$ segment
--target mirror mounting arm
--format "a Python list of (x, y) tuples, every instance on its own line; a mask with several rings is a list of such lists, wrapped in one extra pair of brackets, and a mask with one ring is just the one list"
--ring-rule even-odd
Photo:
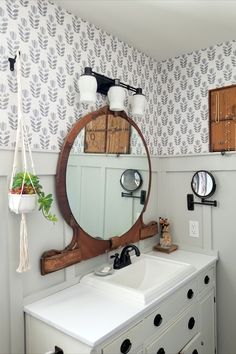
[[(210, 205), (211, 206), (217, 207), (217, 201), (216, 200), (212, 201), (209, 201), (203, 198), (201, 199), (201, 203), (198, 204)], [(196, 205), (196, 202), (195, 203)]]
[(194, 202), (194, 198), (193, 194), (187, 194), (187, 204), (188, 210), (189, 210), (193, 211), (194, 209), (194, 204), (203, 205), (205, 205), (217, 207), (217, 202), (216, 200), (212, 201), (205, 200), (203, 197), (201, 200), (201, 202)]
[(141, 190), (141, 192), (140, 196), (134, 196), (132, 192), (126, 193), (127, 192), (122, 192), (121, 195), (123, 197), (128, 197), (133, 198), (140, 199), (140, 204), (143, 205), (145, 204), (146, 195), (146, 191), (145, 190)]

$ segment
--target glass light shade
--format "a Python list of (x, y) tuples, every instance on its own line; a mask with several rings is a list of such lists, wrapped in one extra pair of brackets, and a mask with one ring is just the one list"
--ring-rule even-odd
[(145, 109), (146, 102), (146, 98), (145, 95), (141, 94), (134, 94), (132, 98), (132, 114), (135, 116), (143, 116)]
[(125, 94), (125, 89), (120, 86), (116, 85), (109, 88), (108, 95), (110, 110), (113, 111), (123, 111), (124, 109)]
[(97, 82), (96, 78), (92, 75), (88, 75), (84, 74), (86, 75), (81, 75), (78, 81), (78, 85), (80, 93), (80, 102), (85, 103), (94, 103), (96, 102)]

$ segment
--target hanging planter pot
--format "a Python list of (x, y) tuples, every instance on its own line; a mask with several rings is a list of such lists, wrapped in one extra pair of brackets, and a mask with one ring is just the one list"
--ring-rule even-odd
[(10, 210), (17, 214), (24, 213), (29, 213), (35, 210), (36, 206), (37, 199), (37, 195), (35, 194), (16, 194), (10, 193), (8, 194), (9, 206)]
[[(35, 173), (30, 144), (23, 114), (22, 102), (21, 65), (20, 52), (18, 52), (14, 60), (17, 58), (17, 64), (18, 104), (18, 121), (14, 156), (13, 165), (8, 195), (9, 199), (9, 206), (10, 210), (17, 214), (21, 214), (20, 233), (20, 261), (16, 272), (24, 272), (30, 269), (29, 252), (28, 248), (27, 229), (26, 217), (25, 214), (33, 211), (36, 207), (36, 203), (38, 203), (38, 208), (43, 214), (46, 219), (53, 222), (58, 221), (55, 215), (51, 214), (50, 209), (53, 201), (52, 194), (45, 195), (39, 182), (39, 178)], [(23, 172), (17, 172), (18, 162), (18, 156), (19, 146), (21, 146), (22, 164)], [(28, 153), (31, 165), (32, 174), (28, 172), (27, 153), (27, 147), (28, 149)]]
[(22, 213), (29, 213), (35, 210), (37, 204), (38, 204), (38, 208), (46, 219), (53, 222), (57, 221), (56, 216), (51, 213), (50, 210), (53, 201), (52, 194), (47, 195), (43, 192), (43, 188), (40, 184), (39, 177), (26, 171), (22, 171), (24, 172), (19, 172), (14, 175), (9, 192), (9, 209), (17, 214)]

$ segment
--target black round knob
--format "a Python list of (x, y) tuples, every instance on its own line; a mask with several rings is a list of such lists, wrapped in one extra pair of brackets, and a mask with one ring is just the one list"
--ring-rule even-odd
[(194, 295), (194, 293), (192, 289), (189, 289), (187, 293), (187, 297), (188, 299), (192, 299)]
[(64, 354), (63, 350), (59, 347), (57, 346), (55, 346), (55, 354)]
[(194, 349), (192, 353), (193, 354), (198, 354), (198, 353), (197, 349)]
[(160, 326), (163, 320), (162, 316), (159, 314), (157, 314), (154, 319), (154, 324), (156, 327)]
[(194, 325), (195, 325), (195, 321), (194, 317), (191, 317), (188, 322), (188, 327), (190, 330), (193, 329)]
[(164, 348), (160, 348), (157, 352), (156, 354), (165, 354), (165, 352)]
[(208, 275), (206, 275), (204, 279), (204, 283), (207, 284), (209, 283), (210, 279)]
[(125, 354), (129, 352), (132, 346), (132, 344), (130, 340), (129, 339), (125, 339), (122, 343), (120, 348), (120, 352), (123, 354)]

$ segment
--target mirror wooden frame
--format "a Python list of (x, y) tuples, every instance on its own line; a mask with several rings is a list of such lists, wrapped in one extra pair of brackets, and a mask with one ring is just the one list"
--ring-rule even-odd
[[(158, 231), (156, 222), (152, 222), (147, 225), (143, 224), (143, 217), (149, 198), (151, 186), (151, 161), (146, 142), (139, 128), (136, 124), (124, 111), (120, 112), (111, 112), (107, 105), (94, 112), (88, 114), (81, 118), (72, 128), (66, 137), (58, 160), (56, 176), (56, 190), (59, 208), (63, 217), (66, 222), (73, 230), (73, 236), (71, 241), (65, 249), (61, 250), (49, 250), (44, 252), (41, 257), (41, 274), (44, 275), (64, 268), (85, 260), (95, 257), (118, 247), (137, 242), (142, 239), (156, 235)], [(67, 164), (70, 152), (74, 142), (80, 131), (84, 128), (84, 126), (101, 115), (112, 115), (121, 117), (128, 121), (132, 127), (136, 129), (144, 145), (147, 155), (149, 171), (149, 181), (147, 194), (143, 210), (133, 226), (126, 232), (122, 235), (113, 237), (109, 240), (100, 240), (92, 237), (82, 229), (75, 219), (70, 208), (66, 190), (66, 176)]]

